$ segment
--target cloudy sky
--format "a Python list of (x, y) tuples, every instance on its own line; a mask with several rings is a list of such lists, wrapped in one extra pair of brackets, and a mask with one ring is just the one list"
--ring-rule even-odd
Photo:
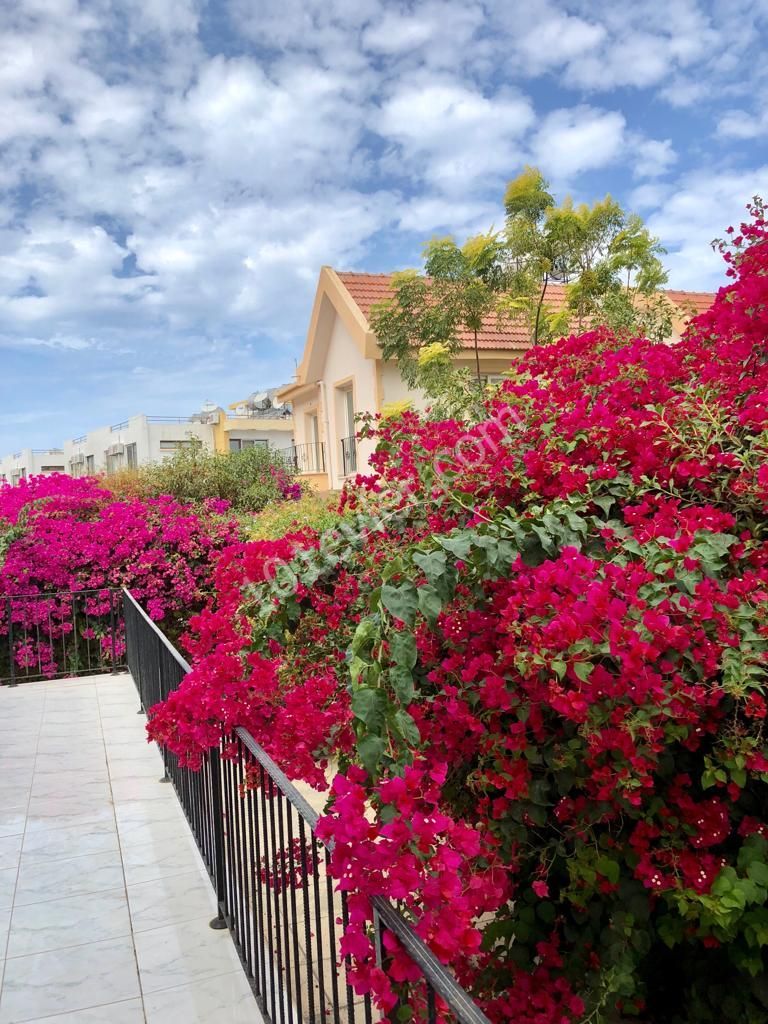
[(500, 223), (503, 185), (528, 161), (541, 166), (558, 192), (593, 200), (609, 191), (645, 217), (666, 246), (673, 285), (701, 290), (721, 283), (720, 264), (708, 246), (757, 191), (768, 196), (768, 1), (657, 0), (620, 4), (550, 0), (385, 0), (21, 0), (1, 5), (0, 21), (0, 455), (24, 444), (39, 448), (140, 411), (158, 415), (188, 414), (209, 398), (224, 405), (256, 389), (290, 380), (303, 340), (319, 266), (378, 271), (417, 264), (422, 242), (436, 232), (462, 235)]

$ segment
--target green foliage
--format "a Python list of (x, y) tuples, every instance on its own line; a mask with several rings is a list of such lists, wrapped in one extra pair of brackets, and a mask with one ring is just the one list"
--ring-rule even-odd
[(288, 500), (270, 504), (249, 522), (244, 524), (245, 532), (249, 540), (275, 540), (299, 529), (310, 528), (322, 532), (333, 529), (342, 518), (336, 507), (337, 503), (315, 494), (305, 494), (299, 501)]
[(183, 502), (201, 503), (209, 499), (227, 500), (236, 513), (259, 512), (271, 503), (282, 501), (294, 483), (295, 473), (275, 450), (260, 446), (247, 447), (238, 452), (212, 453), (197, 438), (191, 438), (189, 444), (177, 449), (171, 457), (161, 462), (109, 476), (104, 483), (118, 496), (147, 498), (170, 495)]

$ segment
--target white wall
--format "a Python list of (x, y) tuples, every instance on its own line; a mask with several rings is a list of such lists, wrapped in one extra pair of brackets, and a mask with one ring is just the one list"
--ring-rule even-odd
[(81, 467), (73, 468), (71, 461), (82, 456), (87, 459), (90, 455), (93, 459), (93, 473), (108, 471), (106, 450), (119, 445), (124, 446), (124, 450), (111, 461), (112, 468), (121, 468), (128, 465), (126, 446), (136, 444), (137, 465), (144, 465), (160, 461), (173, 455), (173, 449), (164, 450), (160, 442), (188, 441), (191, 436), (198, 437), (208, 448), (213, 449), (213, 429), (211, 425), (194, 421), (185, 421), (178, 423), (152, 423), (145, 415), (138, 415), (123, 423), (95, 429), (82, 438), (65, 442), (64, 448), (66, 471), (79, 475), (86, 475), (87, 461)]
[(10, 483), (16, 482), (23, 477), (27, 478), (36, 475), (48, 475), (54, 472), (66, 472), (66, 465), (64, 452), (58, 449), (42, 450), (34, 450), (27, 448), (9, 455), (0, 460), (0, 478)]
[[(347, 437), (349, 432), (344, 421), (340, 389), (351, 385), (355, 413), (374, 411), (378, 408), (375, 361), (367, 358), (361, 353), (340, 318), (336, 316), (327, 351), (322, 378), (325, 385), (330, 431), (330, 441), (326, 445), (326, 460), (330, 465), (330, 484), (335, 489), (343, 484), (341, 439)], [(357, 457), (357, 472), (366, 472), (369, 458), (373, 451), (373, 444), (369, 441), (358, 442)]]

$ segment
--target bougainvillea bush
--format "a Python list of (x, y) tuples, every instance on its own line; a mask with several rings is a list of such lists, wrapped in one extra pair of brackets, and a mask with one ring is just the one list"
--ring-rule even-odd
[(593, 332), (529, 352), (477, 424), (421, 421), (413, 412), (379, 427), (375, 473), (345, 494), (345, 522), (322, 536), (310, 530), (230, 548), (217, 566), (218, 601), (194, 620), (192, 674), (154, 715), (150, 732), (193, 766), (234, 725), (246, 725), (291, 776), (321, 788), (334, 773), (322, 834), (332, 841), (336, 883), (350, 894), (351, 921), (342, 941), (358, 992), (371, 991), (387, 1012), (399, 996), (417, 1003), (414, 966), (390, 943), (384, 971), (375, 964), (370, 936), (370, 896), (391, 898), (494, 1021), (542, 1024), (577, 1022), (765, 1022), (768, 1018), (768, 740), (766, 733), (766, 651), (768, 644), (768, 239), (762, 207), (756, 203), (751, 220), (724, 248), (731, 282), (675, 346)]
[[(74, 479), (61, 474), (24, 480), (15, 486), (0, 485), (0, 612), (0, 636), (9, 636), (8, 607), (13, 628), (13, 657), (20, 674), (51, 675), (83, 669), (86, 656), (107, 662), (114, 657), (110, 589), (128, 587), (155, 620), (162, 620), (167, 631), (175, 636), (185, 627), (188, 616), (202, 607), (212, 591), (211, 562), (237, 535), (236, 525), (228, 519), (226, 502), (214, 501), (193, 508), (170, 497), (142, 500), (119, 500), (95, 478)], [(126, 649), (121, 627), (115, 631), (114, 655), (120, 661)], [(89, 592), (77, 601), (74, 616), (71, 592)], [(22, 600), (17, 596), (52, 595), (38, 600)], [(7, 674), (8, 665), (0, 667), (0, 674)]]

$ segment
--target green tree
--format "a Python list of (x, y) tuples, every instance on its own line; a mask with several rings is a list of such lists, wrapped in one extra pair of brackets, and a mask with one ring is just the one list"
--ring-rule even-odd
[(461, 248), (452, 237), (432, 239), (424, 248), (424, 274), (411, 269), (392, 277), (396, 300), (374, 307), (371, 323), (377, 335), (385, 358), (398, 360), (408, 383), (415, 384), (420, 380), (418, 353), (425, 347), (439, 344), (450, 356), (463, 348), (463, 339), (468, 333), (474, 340), (476, 379), (481, 384), (478, 337), (486, 318), (496, 310), (499, 290), (504, 286), (505, 272), (502, 258), (505, 241), (492, 231), (469, 239)]
[[(551, 339), (573, 327), (580, 330), (603, 324), (614, 330), (662, 338), (669, 333), (674, 306), (657, 293), (667, 278), (660, 258), (664, 250), (637, 215), (626, 213), (610, 195), (592, 204), (574, 204), (569, 196), (558, 205), (540, 169), (528, 166), (507, 186), (504, 198), (506, 218), (504, 231), (478, 235), (459, 245), (452, 237), (432, 239), (424, 248), (424, 271), (409, 270), (393, 276), (394, 299), (373, 308), (370, 322), (386, 359), (396, 359), (408, 386), (420, 387), (436, 402), (441, 412), (455, 413), (478, 405), (483, 393), (478, 340), (480, 332), (495, 320), (499, 326), (510, 319), (527, 322), (533, 344)], [(470, 337), (474, 343), (475, 383), (470, 389), (468, 371), (455, 368), (455, 357)], [(547, 304), (547, 291), (553, 282), (567, 287), (565, 308), (553, 308)]]
[[(505, 194), (507, 258), (509, 267), (505, 300), (506, 310), (526, 316), (534, 343), (563, 332), (574, 322), (578, 329), (599, 324), (629, 331), (648, 324), (651, 306), (661, 329), (668, 328), (670, 309), (658, 310), (658, 303), (649, 300), (668, 279), (660, 258), (664, 251), (637, 215), (626, 213), (617, 201), (608, 196), (591, 204), (576, 204), (567, 196), (558, 207), (540, 170), (528, 166), (509, 185)], [(567, 286), (567, 308), (558, 312), (546, 307), (547, 288), (551, 282)]]

